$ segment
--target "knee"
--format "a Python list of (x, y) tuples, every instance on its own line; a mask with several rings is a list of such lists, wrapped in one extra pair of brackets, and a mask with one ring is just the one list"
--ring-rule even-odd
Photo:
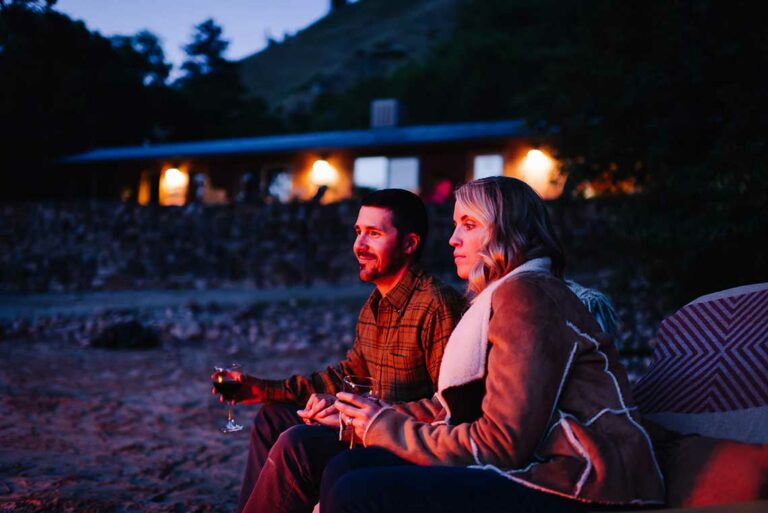
[(364, 450), (351, 450), (342, 452), (330, 460), (323, 473), (322, 482), (322, 489), (327, 491), (334, 487), (341, 477), (355, 469), (360, 468)]
[(379, 504), (378, 495), (378, 483), (367, 475), (371, 471), (367, 469), (359, 469), (355, 471), (350, 471), (338, 476), (338, 479), (331, 483), (326, 483), (325, 474), (323, 480), (323, 485), (329, 485), (329, 489), (321, 493), (320, 511), (332, 511), (342, 513), (360, 513), (368, 510), (369, 506)]
[(304, 425), (296, 425), (285, 430), (279, 435), (273, 447), (273, 451), (278, 451), (282, 453), (306, 453), (311, 440), (313, 437), (313, 430), (317, 429), (316, 427)]

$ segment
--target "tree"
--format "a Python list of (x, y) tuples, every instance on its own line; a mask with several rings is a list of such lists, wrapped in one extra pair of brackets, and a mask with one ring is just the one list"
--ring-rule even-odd
[(569, 177), (561, 202), (577, 201), (584, 181), (600, 182), (609, 190), (621, 190), (623, 184), (636, 183), (635, 195), (595, 200), (606, 202), (606, 224), (610, 222), (610, 239), (576, 242), (600, 246), (626, 275), (648, 277), (656, 294), (665, 295), (673, 306), (709, 291), (750, 282), (768, 280), (768, 253), (758, 241), (764, 239), (768, 220), (768, 147), (763, 140), (768, 126), (768, 91), (761, 76), (768, 63), (768, 33), (748, 2), (648, 0), (644, 2), (529, 0), (464, 0), (455, 31), (422, 62), (408, 64), (389, 77), (374, 77), (356, 85), (343, 94), (320, 96), (309, 114), (298, 119), (310, 129), (366, 126), (368, 102), (383, 93), (403, 99), (410, 123), (428, 123), (523, 118), (537, 131), (533, 141), (555, 147)]
[(634, 180), (641, 192), (615, 205), (614, 244), (630, 256), (628, 274), (643, 269), (658, 293), (665, 294), (675, 306), (703, 293), (768, 278), (768, 252), (755, 242), (765, 237), (768, 215), (768, 148), (762, 141), (768, 122), (760, 113), (768, 109), (768, 96), (761, 74), (768, 62), (768, 37), (760, 20), (750, 14), (749, 3), (647, 1), (641, 4), (594, 0), (575, 8), (563, 8), (554, 16), (556, 25), (548, 33), (564, 33), (557, 58), (543, 61), (543, 80), (528, 96), (531, 122), (559, 129), (555, 140), (570, 176), (571, 191), (583, 180)]
[(196, 26), (191, 42), (184, 47), (188, 59), (183, 63), (182, 68), (186, 73), (188, 78), (201, 76), (224, 71), (230, 64), (223, 55), (230, 43), (223, 37), (223, 29), (212, 19), (207, 19)]
[(174, 138), (179, 139), (189, 139), (231, 137), (278, 131), (282, 124), (271, 114), (263, 99), (246, 97), (246, 91), (242, 83), (238, 65), (224, 58), (224, 53), (229, 43), (223, 36), (223, 30), (211, 18), (196, 26), (190, 43), (184, 47), (188, 57), (181, 67), (186, 72), (174, 85), (181, 95)]
[(164, 52), (159, 39), (156, 35), (149, 31), (143, 30), (132, 36), (115, 36), (111, 38), (115, 48), (122, 52), (126, 59), (135, 61), (144, 71), (143, 83), (147, 86), (161, 86), (165, 84), (170, 74), (172, 65), (166, 61)]
[(98, 146), (140, 144), (151, 134), (153, 113), (150, 109), (143, 81), (145, 69), (134, 60), (129, 60), (112, 46), (109, 40), (89, 31), (83, 23), (73, 21), (61, 13), (12, 6), (0, 12), (0, 103), (0, 192), (4, 196), (25, 196), (25, 187), (37, 190), (48, 182), (40, 177), (58, 157)]
[(12, 8), (18, 8), (36, 10), (44, 12), (51, 11), (58, 0), (0, 0), (0, 10), (7, 12)]

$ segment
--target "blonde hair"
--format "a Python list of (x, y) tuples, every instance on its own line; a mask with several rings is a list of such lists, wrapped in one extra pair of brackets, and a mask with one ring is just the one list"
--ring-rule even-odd
[(562, 247), (551, 223), (543, 200), (523, 181), (507, 177), (491, 177), (465, 183), (455, 191), (456, 204), (476, 216), (481, 223), (488, 227), (488, 236), (479, 252), (480, 260), (477, 266), (469, 272), (468, 289), (471, 294), (478, 294), (489, 284), (505, 275), (526, 261), (538, 257), (549, 257), (552, 262), (552, 273), (562, 279), (565, 260)]

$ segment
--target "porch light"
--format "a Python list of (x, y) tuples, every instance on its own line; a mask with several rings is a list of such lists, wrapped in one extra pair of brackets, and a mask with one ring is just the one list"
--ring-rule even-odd
[(542, 151), (535, 149), (531, 149), (521, 163), (520, 172), (520, 177), (527, 183), (544, 199), (553, 199), (557, 197), (561, 194), (564, 181), (558, 172), (555, 160)]
[(335, 184), (338, 179), (338, 172), (334, 167), (325, 160), (319, 159), (314, 162), (311, 170), (309, 176), (310, 181), (317, 186), (329, 186)]
[(160, 204), (166, 206), (170, 205), (183, 206), (186, 202), (186, 197), (189, 184), (189, 174), (176, 168), (170, 168), (165, 170), (162, 174), (160, 182), (160, 195), (159, 199)]
[(189, 181), (189, 177), (183, 172), (176, 168), (170, 168), (165, 171), (164, 177), (165, 183), (165, 187), (168, 189), (172, 189), (187, 188)]
[(528, 152), (523, 162), (523, 170), (527, 178), (537, 182), (548, 180), (554, 164), (553, 160), (543, 152), (539, 150), (533, 149)]

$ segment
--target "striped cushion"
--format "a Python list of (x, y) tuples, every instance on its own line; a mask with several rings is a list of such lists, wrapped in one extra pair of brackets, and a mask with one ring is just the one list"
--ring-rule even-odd
[(702, 297), (690, 303), (663, 321), (660, 328), (651, 366), (646, 374), (635, 386), (635, 394), (644, 416), (676, 431), (751, 442), (768, 442), (768, 282), (720, 292)]

